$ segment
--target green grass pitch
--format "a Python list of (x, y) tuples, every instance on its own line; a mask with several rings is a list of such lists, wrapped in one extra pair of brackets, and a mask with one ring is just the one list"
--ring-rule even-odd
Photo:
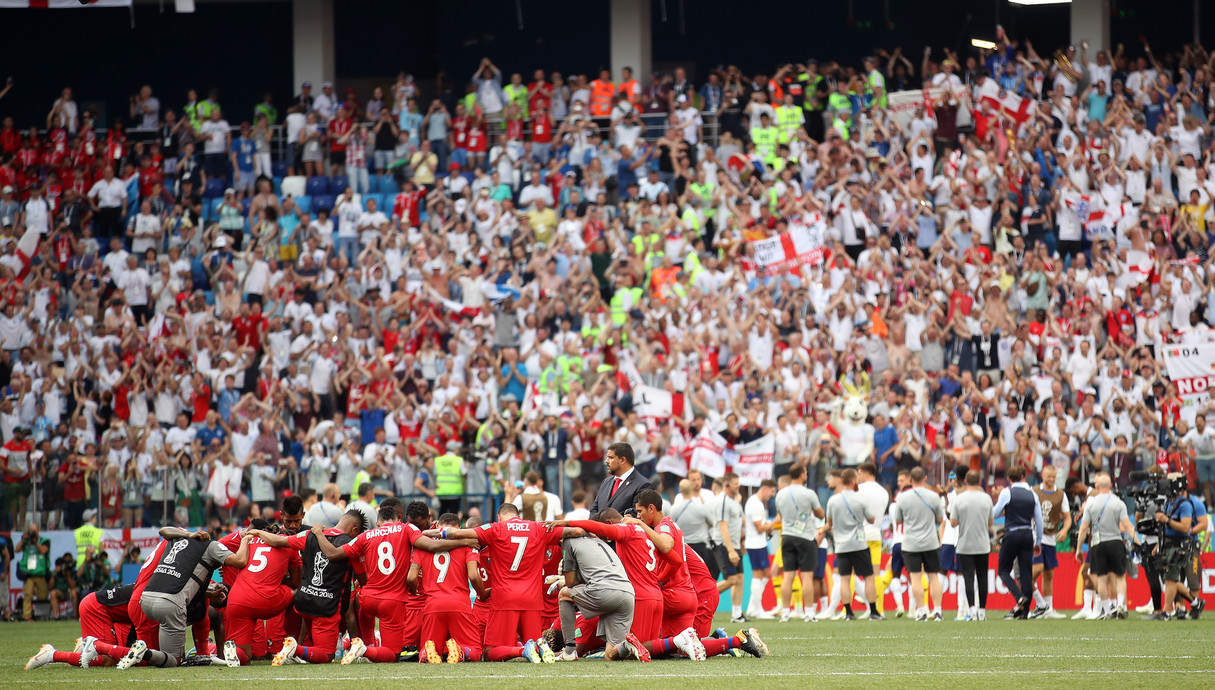
[[(587, 688), (618, 687), (805, 688), (1010, 687), (1201, 688), (1215, 688), (1215, 621), (1141, 622), (1135, 614), (1127, 621), (1004, 621), (993, 611), (994, 621), (918, 623), (907, 620), (803, 623), (754, 622), (772, 652), (766, 659), (719, 657), (698, 664), (687, 660), (660, 660), (652, 663), (589, 661), (549, 665), (518, 663), (471, 663), (455, 665), (375, 664), (270, 667), (268, 661), (241, 668), (132, 669), (123, 673), (112, 668), (78, 669), (55, 663), (27, 673), (22, 667), (44, 641), (70, 651), (79, 632), (77, 623), (0, 624), (0, 687), (36, 687), (109, 683), (165, 683), (172, 687), (325, 687), (311, 684), (351, 683), (358, 687), (386, 687), (376, 681), (423, 684), (427, 688)], [(721, 615), (714, 623), (735, 630)]]

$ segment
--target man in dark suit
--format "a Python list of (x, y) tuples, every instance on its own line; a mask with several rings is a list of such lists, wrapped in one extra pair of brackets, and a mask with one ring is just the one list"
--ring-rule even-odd
[(606, 451), (606, 464), (609, 476), (602, 482), (590, 510), (593, 514), (610, 507), (623, 513), (634, 508), (635, 497), (639, 493), (653, 488), (649, 480), (639, 475), (634, 468), (634, 451), (628, 443), (612, 443)]

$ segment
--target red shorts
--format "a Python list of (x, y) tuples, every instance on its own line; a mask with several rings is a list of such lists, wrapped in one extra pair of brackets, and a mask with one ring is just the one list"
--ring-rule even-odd
[(119, 645), (125, 645), (132, 627), (127, 605), (112, 607), (106, 606), (98, 602), (95, 594), (91, 593), (80, 601), (78, 608), (82, 637), (95, 636), (99, 641)]
[(659, 600), (635, 601), (634, 618), (631, 631), (640, 641), (650, 641), (658, 638), (662, 626), (663, 610), (663, 603)]
[(490, 611), (488, 605), (478, 601), (473, 608), (473, 615), (477, 631), (477, 641), (479, 646), (484, 646), (484, 640), (486, 627)]
[(585, 650), (589, 651), (598, 649), (605, 646), (606, 642), (597, 636), (598, 617), (587, 619), (578, 613), (575, 620), (575, 628), (576, 644), (581, 646)]
[[(406, 608), (405, 617), (403, 639), (403, 646), (408, 647), (421, 648), (422, 640), (423, 618), (423, 609), (413, 608)], [(446, 638), (442, 641), (446, 643)]]
[[(481, 649), (481, 640), (478, 636), (478, 632), (474, 613), (470, 610), (426, 613), (422, 614), (421, 635), (422, 645), (427, 641), (431, 641), (437, 649), (443, 649), (448, 639), (453, 639), (459, 646), (477, 649)], [(420, 655), (419, 661), (423, 660)]]
[(484, 648), (502, 646), (515, 647), (526, 641), (539, 638), (542, 630), (540, 623), (540, 612), (535, 610), (491, 610), (488, 617), (484, 634)]
[(261, 621), (275, 620), (268, 635), (269, 640), (281, 642), (283, 635), (280, 615), (293, 602), (293, 591), (285, 585), (279, 585), (277, 592), (271, 591), (267, 597), (259, 597), (241, 596), (229, 601), (225, 609), (225, 630), (227, 638), (240, 645), (253, 647), (255, 639), (255, 628), (263, 627)]
[(663, 611), (660, 629), (659, 638), (674, 637), (686, 629), (694, 626), (698, 603), (695, 593), (689, 588), (679, 589), (663, 590)]
[(305, 614), (299, 614), (301, 618), (308, 623), (310, 631), (307, 646), (316, 647), (331, 655), (336, 648), (339, 632), (340, 612), (326, 617), (318, 617)]
[(694, 626), (700, 638), (709, 637), (712, 627), (712, 620), (720, 601), (720, 595), (714, 587), (711, 593), (709, 591), (697, 592), (698, 605), (694, 617)]
[(361, 595), (360, 600), (361, 611), (368, 616), (380, 619), (380, 646), (398, 653), (404, 648), (405, 625), (407, 613), (405, 602), (397, 599), (383, 599)]
[(135, 630), (137, 639), (145, 642), (149, 649), (159, 650), (159, 623), (145, 615), (139, 603), (142, 594), (142, 590), (134, 592), (131, 600), (128, 605), (128, 615)]

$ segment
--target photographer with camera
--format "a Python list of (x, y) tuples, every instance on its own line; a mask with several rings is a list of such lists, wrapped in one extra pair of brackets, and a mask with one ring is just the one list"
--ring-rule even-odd
[(1167, 620), (1162, 608), (1163, 590), (1159, 530), (1155, 515), (1167, 505), (1168, 499), (1155, 489), (1164, 478), (1164, 470), (1158, 465), (1152, 465), (1145, 474), (1149, 477), (1143, 486), (1128, 490), (1124, 493), (1135, 500), (1135, 516), (1136, 524), (1143, 535), (1142, 544), (1139, 550), (1151, 596), (1150, 615), (1147, 620)]
[(1165, 583), (1163, 606), (1169, 617), (1182, 617), (1184, 613), (1176, 610), (1175, 599), (1179, 596), (1191, 604), (1190, 617), (1197, 620), (1205, 606), (1205, 602), (1191, 593), (1187, 583), (1189, 562), (1194, 559), (1191, 529), (1194, 525), (1194, 505), (1188, 495), (1188, 483), (1183, 473), (1170, 473), (1168, 477), (1170, 498), (1164, 509), (1155, 513), (1155, 518), (1164, 528), (1161, 550), (1161, 561)]
[(75, 608), (78, 597), (76, 574), (77, 570), (75, 556), (69, 552), (55, 561), (55, 568), (49, 581), (49, 598), (51, 606), (52, 620), (61, 620), (60, 611), (62, 604), (66, 603), (70, 605), (69, 611), (61, 618), (74, 618), (76, 614)]
[[(1107, 473), (1099, 473), (1095, 481), (1097, 492), (1085, 505), (1077, 538), (1077, 544), (1082, 544), (1091, 531), (1092, 543), (1089, 553), (1090, 570), (1097, 578), (1097, 588), (1103, 609), (1100, 619), (1123, 619), (1127, 618), (1126, 603), (1126, 586), (1127, 556), (1123, 535), (1129, 534), (1138, 544), (1139, 538), (1128, 516), (1125, 503), (1112, 492), (1112, 480)], [(1082, 557), (1078, 548), (1075, 554), (1078, 562)]]
[(48, 579), (51, 573), (49, 557), (50, 541), (40, 537), (38, 527), (31, 523), (22, 536), (22, 541), (16, 546), (19, 556), (17, 576), (24, 581), (22, 608), (23, 619), (28, 622), (33, 620), (32, 609), (34, 599), (45, 599), (50, 591)]

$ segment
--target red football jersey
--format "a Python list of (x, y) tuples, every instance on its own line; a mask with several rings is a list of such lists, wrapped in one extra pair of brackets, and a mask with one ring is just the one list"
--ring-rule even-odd
[[(469, 560), (477, 563), (478, 567), (478, 572), (485, 588), (490, 590), (491, 586), (488, 572), (490, 563), (488, 554), (474, 548), (469, 556)], [(478, 598), (473, 605), (475, 611), (487, 610), (491, 607), (487, 601), (483, 601)]]
[[(231, 593), (242, 570), (225, 565), (219, 568), (222, 581), (228, 588)], [(238, 550), (242, 538), (240, 530), (236, 530), (218, 539), (218, 542), (230, 551), (234, 553)]]
[(708, 568), (703, 560), (695, 550), (688, 550), (686, 562), (693, 587), (697, 592), (702, 592), (710, 590), (716, 591), (717, 583), (716, 579), (712, 577)]
[(159, 562), (164, 550), (167, 540), (162, 539), (142, 565), (137, 577), (133, 593), (132, 601), (137, 602), (140, 594), (144, 591)]
[[(406, 609), (421, 611), (426, 608), (428, 597), (428, 592), (425, 581), (424, 579), (418, 582), (415, 593), (406, 592)], [(432, 554), (416, 549), (412, 552), (411, 559), (411, 563), (415, 563), (421, 567), (426, 559), (428, 559)]]
[(663, 588), (669, 590), (683, 588), (692, 589), (687, 560), (687, 551), (682, 531), (674, 521), (668, 516), (664, 516), (654, 531), (663, 534), (667, 534), (674, 538), (674, 546), (665, 554), (658, 553), (659, 562), (656, 572), (657, 578), (662, 584)]
[(467, 569), (467, 565), (473, 558), (474, 551), (466, 546), (450, 552), (433, 554), (415, 550), (415, 562), (419, 561), (422, 569), (422, 579), (426, 592), (425, 613), (450, 612), (460, 612), (467, 613), (471, 611), (470, 593)]
[(269, 594), (278, 594), (278, 588), (290, 567), (299, 568), (303, 566), (299, 550), (291, 548), (274, 548), (261, 539), (255, 537), (249, 541), (249, 560), (229, 595), (229, 601), (245, 604), (266, 601)]
[(490, 602), (491, 610), (543, 610), (543, 558), (547, 546), (560, 538), (560, 533), (547, 531), (542, 524), (514, 517), (505, 521), (483, 524), (477, 529), (478, 541), (484, 546), (490, 559), (494, 588)]
[(657, 550), (640, 525), (613, 525), (586, 520), (570, 522), (570, 527), (579, 527), (600, 537), (614, 541), (616, 545), (616, 553), (620, 558), (635, 592), (635, 601), (662, 601), (662, 596), (656, 575), (657, 567)]
[(342, 548), (350, 559), (363, 559), (368, 582), (359, 590), (365, 596), (386, 599), (400, 600), (407, 593), (406, 580), (413, 546), (422, 534), (414, 525), (393, 521), (363, 533)]

